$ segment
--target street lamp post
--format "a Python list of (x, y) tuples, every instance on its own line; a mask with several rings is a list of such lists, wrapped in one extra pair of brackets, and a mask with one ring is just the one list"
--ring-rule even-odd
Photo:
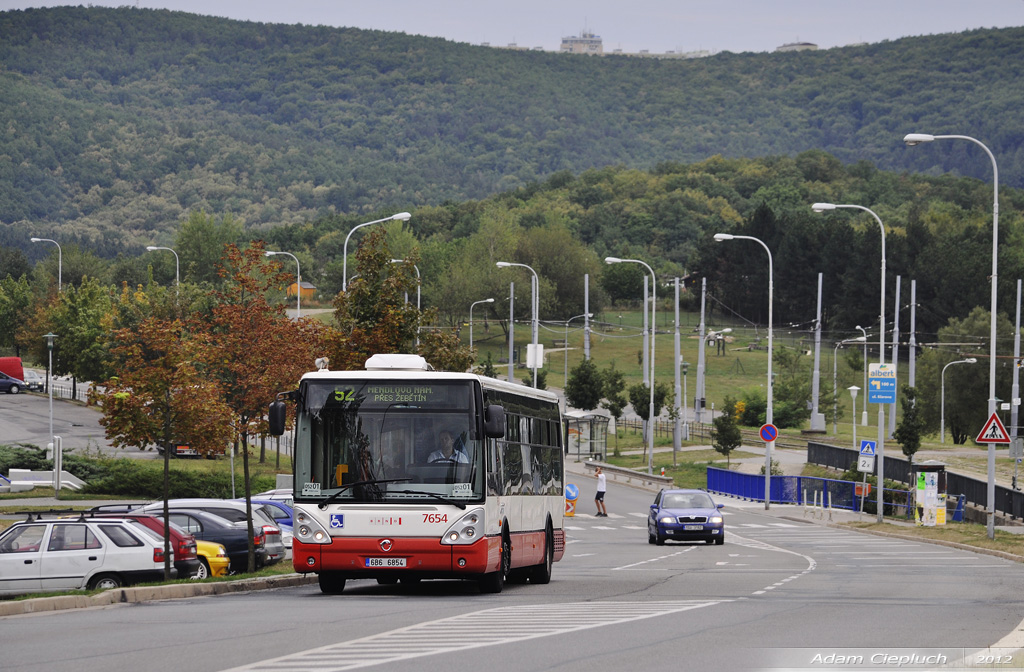
[(169, 247), (155, 246), (147, 246), (145, 250), (150, 251), (163, 250), (170, 251), (174, 254), (176, 267), (176, 293), (180, 293), (180, 271), (179, 258), (175, 250)]
[(472, 351), (473, 337), (473, 309), (476, 305), (484, 303), (493, 303), (495, 298), (488, 298), (488, 299), (477, 301), (472, 303), (469, 312), (470, 331), (469, 334), (469, 347)]
[(636, 263), (645, 267), (651, 275), (651, 297), (652, 301), (651, 312), (651, 328), (649, 336), (650, 344), (650, 371), (649, 382), (650, 396), (648, 426), (648, 443), (649, 447), (648, 462), (648, 473), (653, 474), (654, 426), (655, 390), (655, 344), (656, 322), (656, 277), (652, 268), (643, 261), (636, 259), (623, 259), (615, 257), (606, 257), (604, 261), (608, 264), (625, 263)]
[[(939, 139), (957, 139), (970, 141), (981, 147), (989, 157), (992, 165), (994, 190), (993, 207), (992, 256), (990, 311), (990, 340), (988, 413), (990, 417), (995, 413), (996, 405), (997, 297), (998, 241), (998, 167), (995, 157), (986, 145), (973, 137), (960, 135), (936, 135), (913, 133), (904, 136), (904, 141), (909, 147)], [(987, 537), (994, 540), (995, 468), (995, 443), (988, 443), (987, 524)]]
[[(833, 360), (834, 365), (833, 380), (833, 394), (834, 408), (833, 415), (834, 435), (837, 434), (837, 350), (845, 344), (864, 341), (866, 344), (866, 337), (862, 336), (854, 339), (843, 340), (835, 344)], [(855, 426), (856, 423), (856, 408), (855, 401), (856, 397), (854, 394), (854, 404), (853, 408), (852, 421)]]
[(945, 432), (944, 431), (944, 411), (945, 407), (944, 400), (944, 377), (947, 368), (955, 364), (968, 363), (972, 364), (977, 362), (977, 358), (965, 358), (965, 359), (953, 361), (946, 364), (941, 371), (940, 382), (941, 380), (940, 389), (940, 443), (944, 443)]
[[(418, 265), (413, 264), (417, 279), (417, 300), (416, 304), (417, 308), (417, 323), (416, 342), (416, 346), (419, 347), (419, 337), (420, 327), (419, 323), (420, 317), (421, 283), (421, 277)], [(391, 263), (404, 263), (404, 259), (390, 259)]]
[[(858, 325), (855, 327), (862, 332), (863, 345), (863, 388), (861, 389), (867, 390), (867, 370), (868, 358), (867, 349), (868, 339), (866, 330), (862, 327)], [(868, 423), (867, 402), (866, 403), (867, 393), (866, 391), (865, 396), (864, 406), (862, 414), (862, 425), (867, 427)], [(854, 408), (854, 414), (856, 414), (856, 409)]]
[(401, 212), (388, 217), (360, 224), (352, 228), (346, 237), (343, 248), (343, 291), (347, 291), (347, 246), (350, 238), (355, 231), (366, 226), (393, 220), (408, 221), (411, 217), (410, 213), (406, 212)]
[(57, 335), (50, 332), (43, 337), (47, 340), (49, 358), (48, 371), (49, 380), (48, 384), (49, 406), (49, 431), (50, 441), (53, 448), (53, 458), (55, 467), (54, 482), (55, 492), (58, 496), (61, 482), (61, 477), (59, 472), (60, 466), (60, 460), (57, 456), (57, 444), (53, 430), (53, 418), (52, 363), (53, 343)]
[(534, 347), (533, 376), (533, 386), (537, 388), (537, 363), (536, 359), (537, 355), (538, 333), (539, 329), (538, 325), (539, 291), (539, 277), (532, 267), (528, 265), (520, 263), (498, 261), (495, 265), (500, 268), (506, 268), (516, 266), (528, 269), (532, 273), (531, 284), (532, 333), (532, 342)]
[[(840, 209), (857, 209), (871, 214), (879, 225), (881, 232), (881, 279), (879, 332), (880, 364), (884, 365), (885, 361), (885, 302), (886, 270), (885, 227), (879, 216), (872, 210), (863, 206), (848, 204), (814, 203), (812, 207), (813, 211), (818, 213)], [(885, 404), (878, 403), (878, 426), (877, 459), (878, 464), (877, 519), (879, 523), (884, 522), (884, 430)], [(869, 392), (866, 388), (864, 404), (866, 413)]]
[(34, 237), (30, 239), (32, 243), (39, 242), (50, 242), (56, 245), (58, 250), (58, 292), (60, 293), (62, 289), (62, 252), (61, 247), (57, 241), (50, 239), (44, 239)]
[[(773, 424), (773, 378), (772, 369), (773, 347), (773, 259), (769, 248), (764, 242), (755, 237), (722, 233), (716, 233), (713, 238), (719, 242), (733, 240), (751, 240), (761, 245), (768, 255), (768, 268), (769, 272), (768, 291), (768, 355), (766, 424)], [(771, 457), (775, 443), (774, 439), (766, 443), (765, 488), (765, 509), (769, 510), (770, 504)]]
[(296, 319), (301, 318), (301, 274), (299, 261), (295, 255), (288, 252), (278, 251), (265, 251), (265, 256), (269, 257), (277, 255), (285, 255), (290, 257), (295, 261), (297, 268), (296, 295)]
[(563, 343), (564, 353), (564, 384), (567, 385), (568, 377), (568, 368), (567, 364), (568, 356), (568, 326), (571, 321), (583, 317), (592, 317), (594, 313), (585, 313), (568, 318), (565, 322), (565, 330)]
[[(855, 408), (857, 394), (861, 388), (856, 386), (852, 386), (847, 388), (851, 395), (852, 403)], [(857, 425), (855, 416), (853, 417), (851, 422), (853, 434), (853, 448), (858, 449), (856, 437), (856, 429)]]

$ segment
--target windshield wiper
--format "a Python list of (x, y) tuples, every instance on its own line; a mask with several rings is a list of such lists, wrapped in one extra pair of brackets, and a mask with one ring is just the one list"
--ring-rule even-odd
[[(465, 503), (455, 500), (450, 499), (436, 493), (426, 491), (412, 490), (392, 490), (388, 493), (403, 494), (416, 494), (428, 496), (436, 500), (446, 504), (453, 505), (463, 510), (467, 508)], [(406, 481), (410, 479), (402, 479)]]
[(336, 500), (342, 493), (353, 487), (369, 485), (376, 485), (385, 483), (406, 482), (413, 480), (409, 477), (385, 479), (375, 479), (358, 481), (340, 486), (338, 490), (323, 501), (318, 506), (321, 510), (325, 510), (329, 504)]

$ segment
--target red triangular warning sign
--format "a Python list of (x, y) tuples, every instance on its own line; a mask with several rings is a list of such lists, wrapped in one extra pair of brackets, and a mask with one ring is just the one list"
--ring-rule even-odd
[(1007, 430), (995, 412), (990, 417), (976, 439), (976, 443), (997, 443), (1008, 444), (1011, 442)]

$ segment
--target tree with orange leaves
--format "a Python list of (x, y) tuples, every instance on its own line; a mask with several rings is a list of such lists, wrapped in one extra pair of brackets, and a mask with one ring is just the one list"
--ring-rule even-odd
[(212, 350), (201, 333), (197, 334), (185, 327), (181, 321), (150, 317), (145, 319), (134, 329), (120, 329), (114, 333), (112, 357), (121, 375), (107, 381), (91, 393), (90, 402), (100, 404), (104, 413), (100, 422), (114, 446), (143, 448), (151, 444), (160, 444), (163, 448), (165, 579), (170, 579), (170, 545), (168, 509), (169, 485), (169, 458), (176, 445), (187, 444), (201, 454), (221, 453), (231, 438), (231, 409), (221, 400), (221, 390), (217, 380), (209, 375)]
[(225, 281), (224, 289), (219, 291), (209, 326), (211, 343), (215, 353), (215, 374), (222, 388), (225, 402), (233, 414), (233, 429), (242, 447), (245, 498), (250, 530), (249, 571), (255, 570), (248, 437), (267, 433), (266, 413), (269, 404), (279, 392), (292, 388), (303, 373), (313, 369), (325, 328), (315, 320), (302, 319), (294, 321), (287, 317), (282, 306), (271, 306), (266, 299), (268, 291), (287, 282), (291, 275), (282, 272), (280, 264), (265, 257), (263, 241), (257, 241), (244, 251), (233, 245), (226, 245), (220, 273)]

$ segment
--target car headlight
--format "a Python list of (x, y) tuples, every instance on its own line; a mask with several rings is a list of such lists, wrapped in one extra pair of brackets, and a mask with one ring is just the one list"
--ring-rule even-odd
[(442, 545), (465, 545), (474, 543), (484, 536), (484, 514), (483, 509), (473, 509), (464, 514), (451, 526), (446, 530), (441, 539)]
[(720, 524), (724, 521), (723, 520), (722, 516), (714, 516), (710, 517), (709, 522), (715, 524)]
[(677, 522), (676, 518), (672, 516), (661, 516), (658, 522), (663, 523), (673, 523)]

